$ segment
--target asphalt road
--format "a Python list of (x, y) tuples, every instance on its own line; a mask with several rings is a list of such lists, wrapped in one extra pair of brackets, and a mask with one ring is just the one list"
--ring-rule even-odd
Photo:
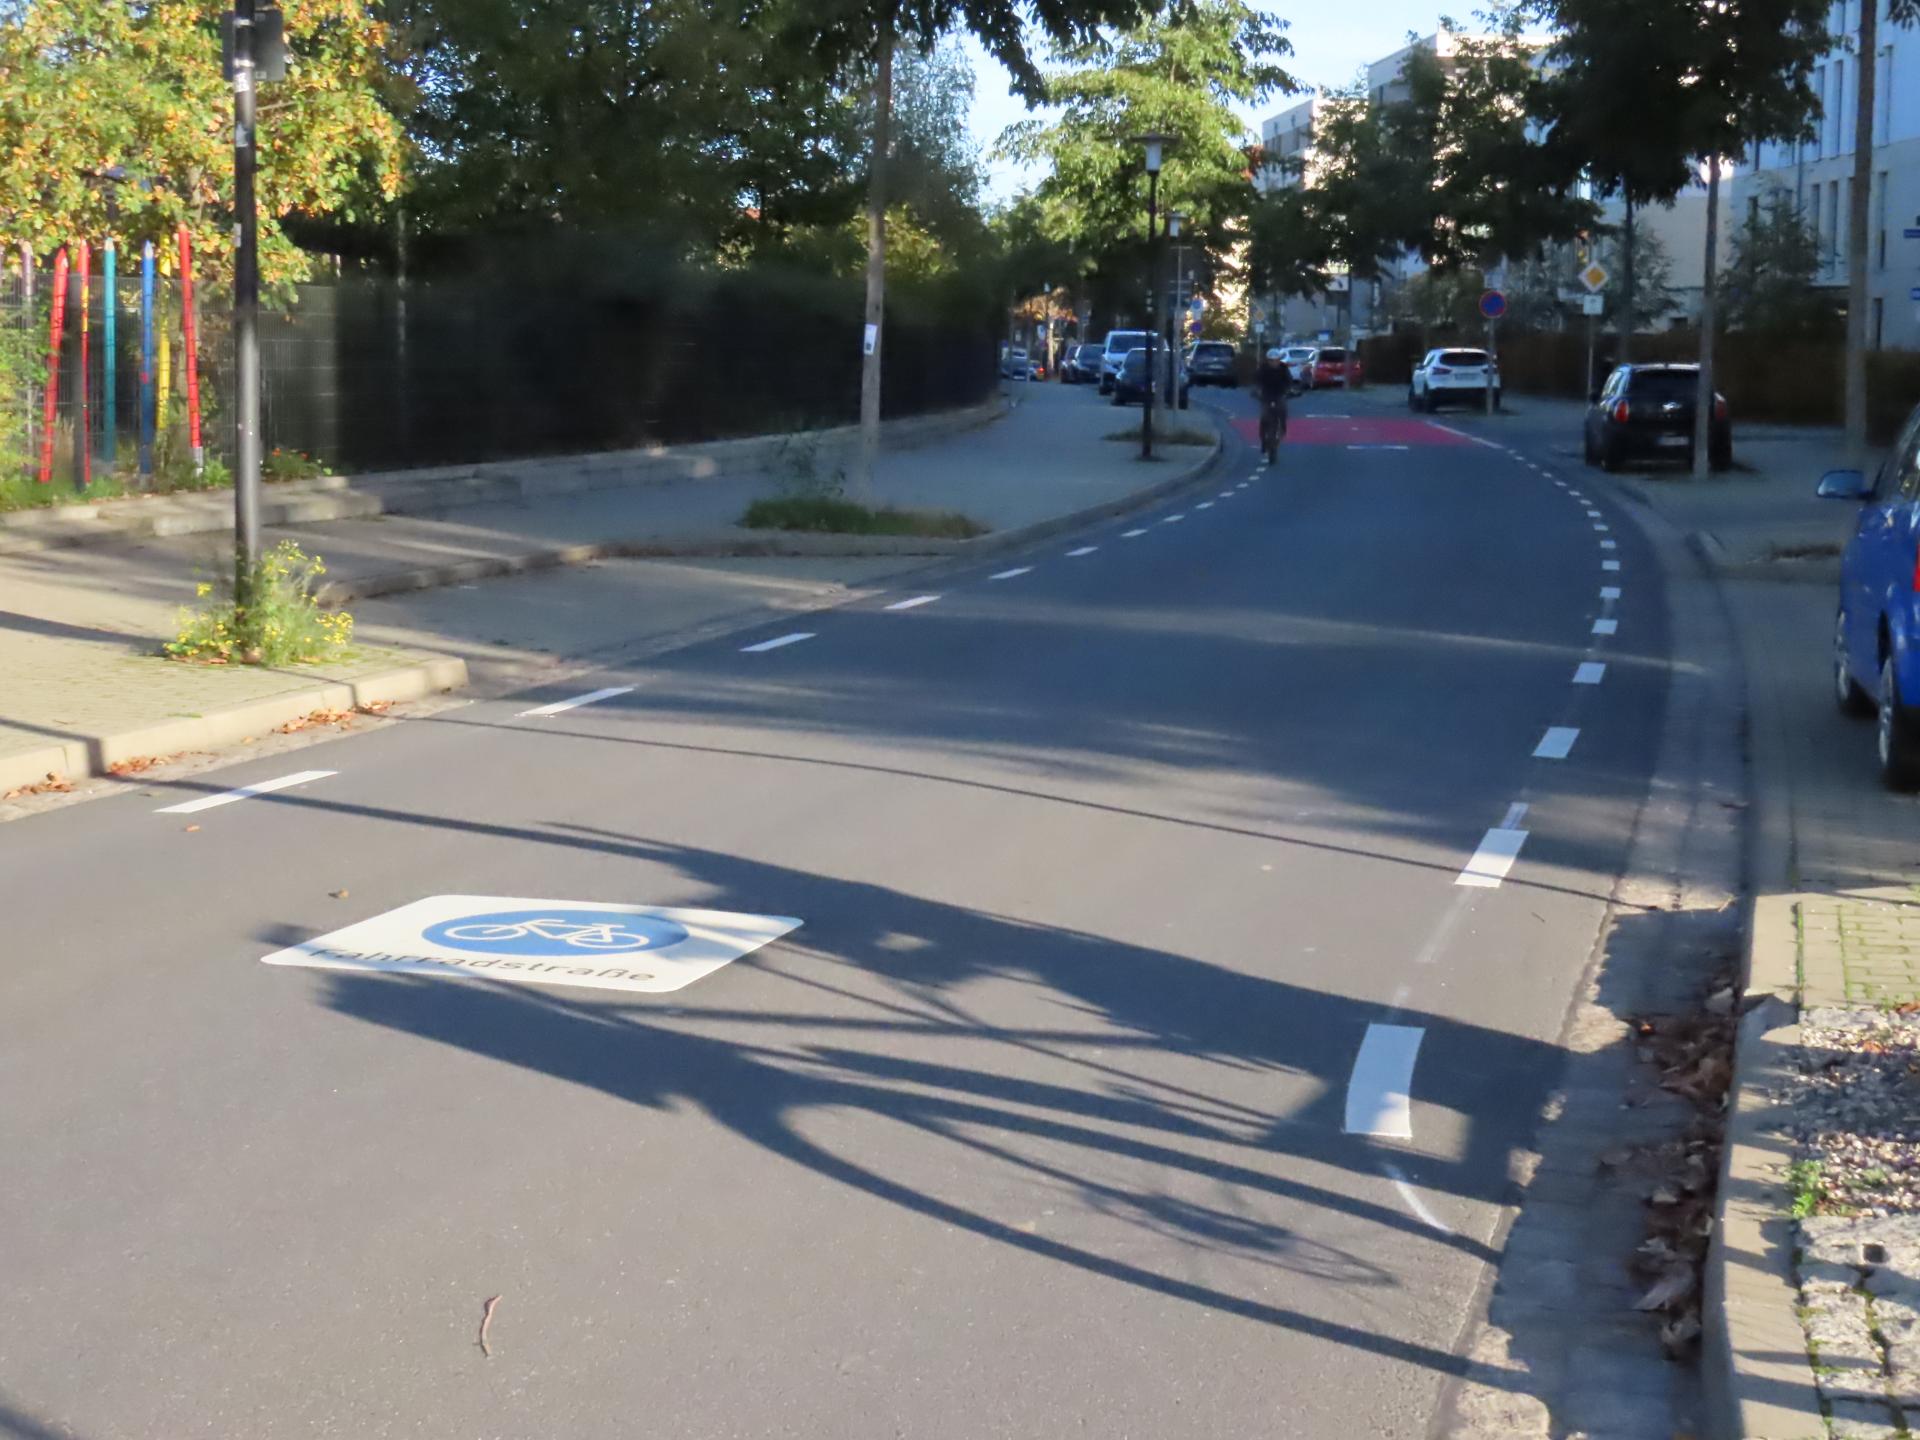
[[(1530, 1136), (1651, 768), (1664, 689), (1665, 609), (1652, 554), (1606, 500), (1583, 504), (1519, 457), (1413, 418), (1342, 411), (1339, 395), (1305, 400), (1277, 471), (1237, 444), (1207, 488), (1085, 534), (623, 670), (0, 827), (7, 900), (0, 958), (0, 1267), (0, 1433), (23, 1436), (926, 1437), (1417, 1436), (1427, 1432), (1496, 1254), (1511, 1150)], [(261, 965), (266, 953), (443, 894), (695, 907), (801, 919), (791, 935), (667, 994), (498, 979)], [(335, 774), (187, 815), (157, 809), (310, 768)], [(533, 705), (619, 688), (596, 702), (532, 717)]]

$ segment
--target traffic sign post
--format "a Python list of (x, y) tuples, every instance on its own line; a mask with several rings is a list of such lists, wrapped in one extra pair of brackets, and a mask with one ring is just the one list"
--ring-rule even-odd
[(1579, 277), (1582, 283), (1591, 294), (1603, 290), (1610, 277), (1610, 272), (1598, 262), (1592, 262), (1582, 269)]
[(1490, 415), (1494, 412), (1497, 381), (1497, 322), (1504, 314), (1507, 307), (1506, 297), (1501, 290), (1489, 288), (1480, 297), (1479, 306), (1480, 312), (1487, 321), (1489, 373), (1485, 394), (1486, 412)]

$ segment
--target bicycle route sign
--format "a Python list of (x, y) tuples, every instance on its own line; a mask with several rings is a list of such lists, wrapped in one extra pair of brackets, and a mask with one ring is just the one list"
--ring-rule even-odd
[(263, 963), (283, 966), (481, 978), (513, 983), (550, 984), (653, 993), (673, 992), (793, 931), (803, 923), (792, 917), (597, 902), (458, 895), (432, 896), (263, 957)]

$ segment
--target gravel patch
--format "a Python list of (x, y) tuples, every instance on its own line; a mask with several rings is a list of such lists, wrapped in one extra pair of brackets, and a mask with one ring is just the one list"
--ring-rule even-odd
[(1875, 1217), (1920, 1214), (1920, 1012), (1857, 1008), (1809, 1010), (1802, 1018), (1801, 1080), (1793, 1100), (1794, 1127), (1802, 1158), (1793, 1178), (1803, 1214)]

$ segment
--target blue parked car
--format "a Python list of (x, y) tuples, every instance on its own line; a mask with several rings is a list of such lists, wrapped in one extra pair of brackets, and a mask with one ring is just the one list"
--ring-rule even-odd
[(1862, 502), (1860, 516), (1844, 552), (1834, 646), (1833, 681), (1840, 710), (1854, 716), (1877, 715), (1879, 763), (1885, 784), (1896, 790), (1920, 789), (1920, 552), (1920, 408), (1916, 409), (1875, 477), (1850, 469), (1829, 471), (1817, 486), (1820, 497)]

